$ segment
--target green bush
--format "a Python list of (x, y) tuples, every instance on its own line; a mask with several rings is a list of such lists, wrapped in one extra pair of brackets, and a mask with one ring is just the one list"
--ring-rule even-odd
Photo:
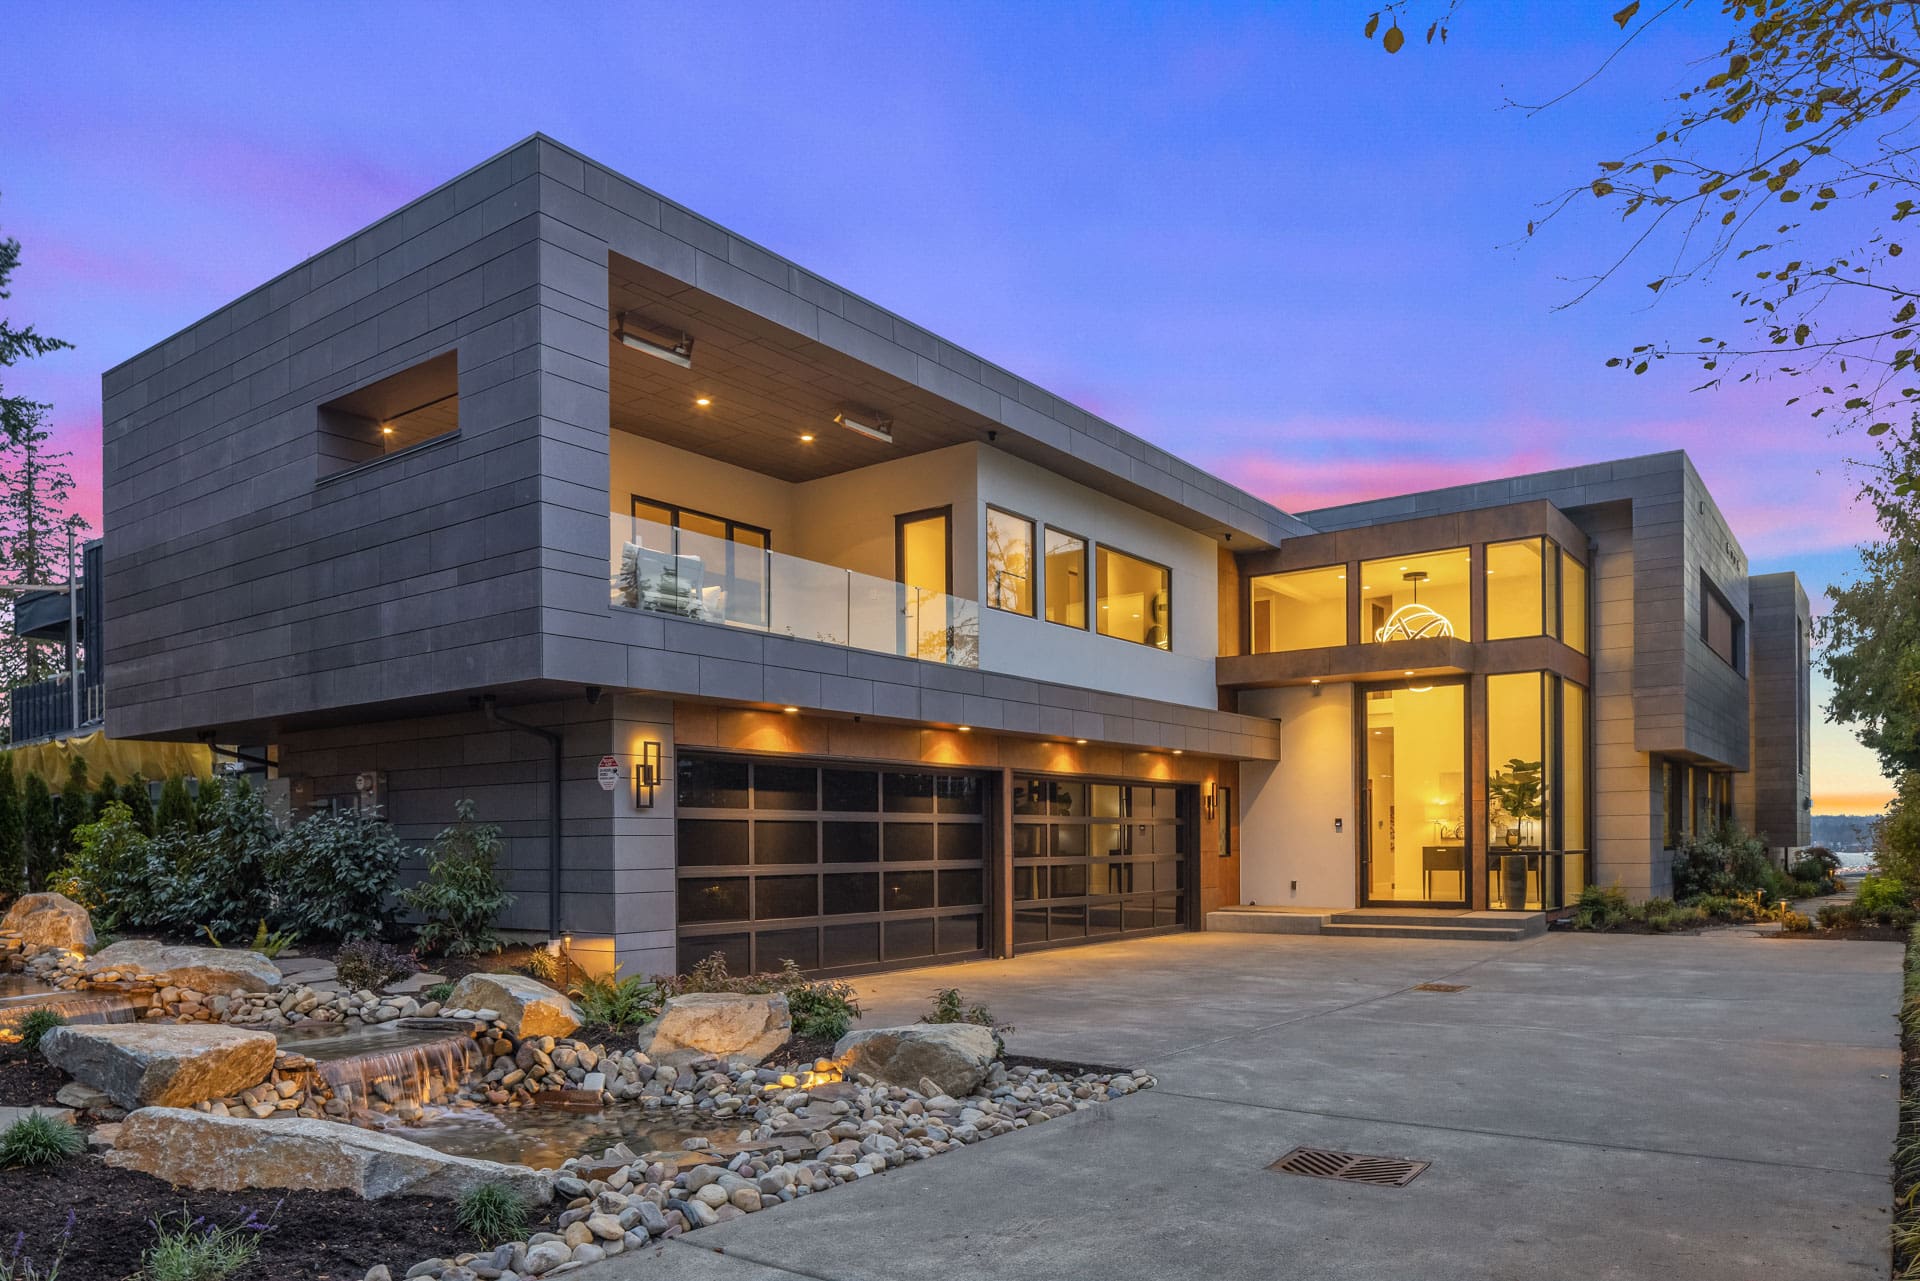
[(154, 833), (155, 814), (147, 780), (136, 772), (120, 790), (119, 799), (129, 810), (136, 825), (143, 835), (150, 836)]
[(526, 1207), (510, 1188), (496, 1182), (474, 1187), (459, 1198), (455, 1208), (455, 1220), (459, 1227), (471, 1234), (482, 1247), (492, 1247), (503, 1243), (522, 1240), (529, 1234)]
[(1887, 876), (1871, 873), (1863, 877), (1855, 893), (1854, 905), (1862, 914), (1875, 916), (1890, 910), (1913, 909), (1913, 895), (1905, 885)]
[(257, 1258), (260, 1237), (274, 1226), (250, 1211), (241, 1223), (229, 1226), (212, 1224), (183, 1208), (179, 1215), (153, 1221), (156, 1241), (143, 1253), (142, 1281), (226, 1281), (249, 1270)]
[(86, 1147), (85, 1139), (72, 1123), (40, 1113), (32, 1113), (0, 1131), (0, 1168), (18, 1168), (50, 1165), (79, 1155)]
[(493, 922), (514, 899), (500, 883), (495, 863), (502, 845), (499, 827), (476, 822), (473, 801), (464, 799), (456, 803), (456, 823), (440, 832), (427, 850), (428, 876), (418, 885), (400, 893), (403, 903), (424, 917), (417, 931), (421, 953), (460, 956), (497, 952), (501, 946)]
[(1615, 928), (1630, 917), (1631, 907), (1618, 885), (1605, 888), (1591, 884), (1583, 890), (1576, 902), (1572, 919), (1573, 927), (1578, 930), (1601, 931)]
[(359, 939), (379, 935), (389, 919), (389, 898), (397, 881), (404, 850), (391, 828), (377, 813), (355, 810), (315, 813), (289, 826), (265, 852), (264, 873), (272, 894), (275, 920), (304, 935)]
[(116, 800), (107, 802), (96, 819), (74, 831), (74, 847), (54, 880), (61, 892), (87, 908), (96, 922), (110, 928), (122, 923), (139, 924), (153, 898), (147, 839), (140, 831), (129, 807)]
[(933, 999), (929, 1013), (920, 1020), (924, 1023), (935, 1024), (969, 1023), (991, 1027), (995, 1025), (995, 1021), (989, 1009), (983, 1004), (966, 1005), (957, 988), (945, 988), (937, 991)]
[(617, 969), (608, 975), (583, 977), (569, 989), (569, 995), (579, 1010), (585, 1023), (617, 1029), (636, 1027), (658, 1017), (664, 999), (658, 985), (637, 975), (621, 977)]
[(194, 831), (196, 815), (195, 808), (184, 777), (176, 775), (165, 779), (154, 818), (154, 833), (161, 834), (177, 830)]
[(800, 1035), (836, 1041), (845, 1035), (862, 1012), (853, 985), (843, 981), (801, 982), (786, 991), (794, 1031)]
[(278, 834), (272, 817), (263, 801), (243, 779), (229, 787), (204, 786), (196, 816), (197, 832), (173, 825), (147, 843), (152, 900), (150, 918), (140, 923), (187, 934), (206, 931), (222, 939), (248, 935), (273, 909), (266, 878), (266, 857)]
[(91, 821), (93, 814), (93, 797), (87, 764), (83, 757), (75, 756), (70, 761), (67, 778), (56, 801), (59, 852), (62, 856), (73, 847), (73, 833), (81, 826)]
[(0, 896), (12, 895), (22, 886), (25, 869), (22, 814), (22, 798), (14, 774), (11, 752), (0, 748)]
[(456, 985), (450, 982), (443, 982), (424, 988), (420, 994), (420, 998), (423, 1003), (432, 1002), (443, 1004), (449, 999)]
[(1730, 823), (1722, 823), (1706, 834), (1688, 839), (1674, 855), (1672, 870), (1674, 899), (1683, 902), (1706, 895), (1734, 898), (1760, 890), (1778, 898), (1786, 888), (1786, 877), (1771, 861), (1763, 842)]
[(1788, 933), (1810, 933), (1814, 927), (1814, 921), (1804, 913), (1788, 910), (1781, 915), (1780, 920), (1783, 932)]
[(22, 783), (20, 804), (21, 824), (21, 858), (24, 884), (32, 890), (46, 886), (62, 860), (59, 819), (52, 794), (43, 778), (36, 773), (28, 773)]
[(735, 976), (729, 973), (724, 953), (715, 952), (694, 965), (686, 975), (654, 980), (664, 996), (690, 992), (781, 993), (787, 997), (796, 1033), (838, 1040), (861, 1014), (854, 987), (842, 981), (809, 979), (791, 958), (784, 961), (781, 972)]
[(380, 991), (393, 983), (419, 972), (419, 966), (408, 953), (378, 940), (361, 939), (346, 943), (336, 951), (334, 962), (338, 980), (347, 990), (357, 991), (363, 989)]
[(60, 1011), (46, 1007), (38, 1007), (29, 1010), (14, 1027), (22, 1048), (30, 1053), (38, 1050), (45, 1035), (56, 1027), (67, 1025), (68, 1020)]
[(514, 971), (554, 988), (565, 989), (569, 967), (567, 960), (559, 952), (545, 948), (537, 948), (528, 954), (524, 960), (511, 967)]

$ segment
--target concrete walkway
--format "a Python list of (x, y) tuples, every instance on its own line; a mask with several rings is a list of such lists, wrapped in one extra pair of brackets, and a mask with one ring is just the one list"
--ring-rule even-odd
[[(930, 1281), (934, 1279), (1405, 1278), (1883, 1278), (1887, 1275), (1888, 1157), (1894, 1128), (1899, 944), (1775, 940), (1744, 931), (1673, 937), (1552, 934), (1517, 945), (1209, 934), (1171, 936), (865, 979), (868, 1027), (916, 1018), (938, 986), (955, 986), (1016, 1026), (1012, 1051), (1151, 1069), (1162, 1083), (1155, 1090), (580, 1270), (582, 1281)], [(1433, 1162), (1403, 1190), (1270, 1173), (1265, 1167), (1298, 1143)], [(1412, 990), (1425, 981), (1467, 985), (1452, 993)]]

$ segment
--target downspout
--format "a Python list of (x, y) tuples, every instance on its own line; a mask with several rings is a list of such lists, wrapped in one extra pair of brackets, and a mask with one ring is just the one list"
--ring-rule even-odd
[(486, 695), (480, 700), (489, 722), (542, 737), (550, 744), (552, 760), (550, 787), (549, 866), (549, 938), (557, 940), (563, 937), (561, 926), (561, 864), (563, 736), (560, 732), (507, 717), (497, 713), (494, 695)]

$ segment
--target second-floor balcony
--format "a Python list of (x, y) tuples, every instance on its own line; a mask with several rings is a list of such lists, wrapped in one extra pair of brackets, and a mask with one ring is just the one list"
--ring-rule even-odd
[(969, 668), (979, 666), (979, 603), (970, 599), (771, 550), (764, 531), (733, 525), (712, 533), (654, 521), (617, 510), (610, 512), (611, 543), (610, 576), (612, 605), (874, 652)]

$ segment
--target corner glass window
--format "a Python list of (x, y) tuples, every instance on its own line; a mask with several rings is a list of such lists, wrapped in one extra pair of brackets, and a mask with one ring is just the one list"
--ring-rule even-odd
[(1566, 644), (1583, 654), (1588, 652), (1589, 603), (1588, 574), (1587, 568), (1562, 550), (1561, 559), (1561, 637)]
[[(1562, 847), (1568, 851), (1584, 851), (1588, 849), (1587, 816), (1588, 729), (1588, 690), (1568, 680), (1562, 683), (1562, 788), (1564, 799), (1562, 818)], [(1583, 882), (1574, 878), (1570, 870), (1568, 877), (1569, 886), (1578, 888)]]
[(1096, 603), (1097, 629), (1100, 634), (1162, 649), (1170, 649), (1170, 571), (1164, 567), (1101, 545), (1096, 551)]
[(1486, 549), (1486, 638), (1492, 640), (1543, 635), (1546, 629), (1544, 572), (1546, 543), (1541, 538), (1487, 544)]
[(1279, 652), (1344, 645), (1347, 641), (1347, 571), (1343, 565), (1256, 576), (1250, 581), (1250, 653)]
[(1083, 629), (1087, 627), (1088, 567), (1087, 544), (1084, 538), (1048, 527), (1045, 531), (1044, 605), (1046, 621)]
[(1470, 617), (1470, 553), (1465, 547), (1446, 550), (1363, 562), (1361, 566), (1361, 640), (1370, 643), (1450, 636), (1472, 641)]
[(1486, 682), (1488, 769), (1487, 787), (1488, 845), (1491, 852), (1540, 850), (1548, 848), (1549, 784), (1551, 765), (1547, 749), (1549, 741), (1542, 673), (1489, 675)]
[(989, 507), (986, 513), (986, 542), (987, 604), (993, 608), (1029, 616), (1034, 614), (1034, 583), (1033, 578), (1035, 527), (1032, 521)]

